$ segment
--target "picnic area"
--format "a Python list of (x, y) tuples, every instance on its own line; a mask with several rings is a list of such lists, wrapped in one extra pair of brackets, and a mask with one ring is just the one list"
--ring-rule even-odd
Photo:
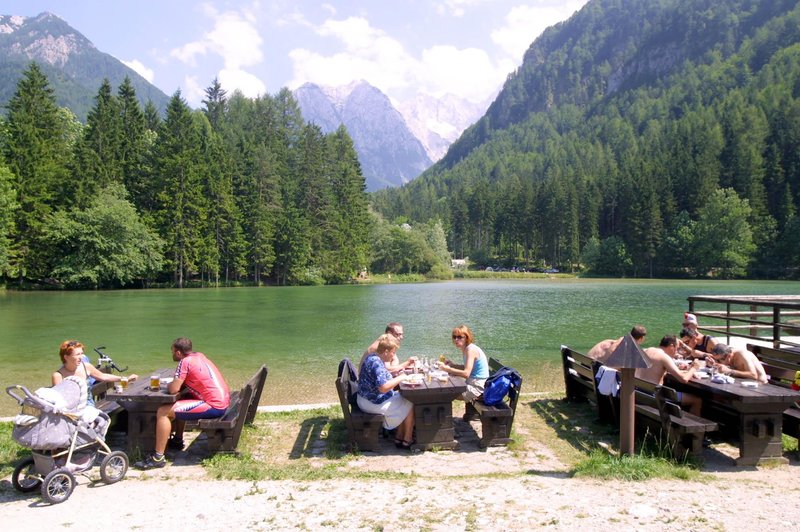
[[(172, 462), (165, 469), (143, 472), (130, 470), (125, 481), (108, 486), (77, 477), (82, 487), (64, 505), (43, 505), (38, 496), (18, 494), (6, 477), (0, 485), (0, 500), (4, 518), (22, 528), (27, 525), (47, 529), (79, 526), (100, 500), (118, 529), (255, 529), (467, 530), (529, 528), (613, 530), (622, 526), (645, 530), (678, 529), (707, 530), (741, 530), (776, 522), (789, 527), (800, 525), (792, 495), (798, 463), (796, 452), (786, 452), (790, 464), (766, 468), (734, 466), (735, 447), (721, 444), (702, 450), (703, 465), (686, 478), (656, 478), (639, 482), (575, 476), (575, 466), (602, 442), (614, 446), (618, 436), (582, 405), (565, 402), (562, 394), (540, 394), (534, 391), (521, 395), (514, 420), (514, 445), (480, 448), (480, 421), (463, 422), (463, 406), (454, 405), (454, 428), (460, 450), (410, 453), (396, 449), (390, 440), (382, 440), (379, 452), (348, 453), (345, 425), (339, 404), (305, 411), (260, 412), (242, 434), (238, 456), (225, 454), (210, 455), (201, 432), (195, 432), (186, 452), (171, 454)], [(487, 501), (486, 506), (466, 504), (466, 499)], [(181, 500), (182, 511), (176, 511), (174, 500)], [(561, 368), (552, 368), (556, 379)]]

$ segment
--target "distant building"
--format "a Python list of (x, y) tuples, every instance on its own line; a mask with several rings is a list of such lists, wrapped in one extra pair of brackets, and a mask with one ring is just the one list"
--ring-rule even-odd
[(451, 259), (451, 267), (454, 269), (466, 269), (467, 267), (467, 260), (469, 259), (464, 258), (466, 259)]

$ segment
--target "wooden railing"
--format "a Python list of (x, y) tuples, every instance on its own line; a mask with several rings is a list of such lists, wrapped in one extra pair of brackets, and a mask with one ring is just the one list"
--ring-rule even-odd
[(708, 333), (716, 337), (726, 336), (729, 344), (732, 336), (746, 338), (752, 340), (771, 343), (774, 348), (789, 347), (800, 347), (800, 296), (786, 295), (741, 296), (735, 295), (723, 295), (717, 296), (699, 295), (689, 297), (689, 311), (697, 316), (701, 332)]

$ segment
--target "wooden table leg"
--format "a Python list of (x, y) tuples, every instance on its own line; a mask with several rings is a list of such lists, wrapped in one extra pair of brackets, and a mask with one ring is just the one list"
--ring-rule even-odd
[(757, 465), (762, 462), (781, 463), (788, 463), (787, 459), (783, 457), (782, 440), (781, 436), (782, 428), (782, 414), (741, 414), (739, 420), (739, 444), (740, 456), (736, 461), (736, 465)]
[(459, 445), (455, 438), (454, 426), (452, 416), (452, 401), (441, 403), (423, 403), (414, 405), (416, 437), (416, 443), (412, 446), (412, 450), (429, 450), (434, 448), (454, 450), (458, 449)]

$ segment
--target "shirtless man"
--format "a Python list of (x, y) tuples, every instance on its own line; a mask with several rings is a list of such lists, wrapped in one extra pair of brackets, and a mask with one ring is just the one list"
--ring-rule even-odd
[[(617, 339), (608, 339), (600, 342), (590, 349), (586, 356), (604, 364), (614, 351), (620, 344), (624, 337), (621, 337)], [(633, 327), (630, 333), (638, 345), (641, 345), (647, 334), (644, 326), (638, 325)]]
[(707, 362), (713, 364), (719, 373), (737, 378), (757, 380), (762, 383), (768, 383), (767, 376), (762, 364), (754, 354), (748, 350), (741, 348), (734, 348), (725, 344), (718, 343), (713, 350), (710, 357), (706, 358)]
[[(663, 384), (664, 376), (668, 373), (681, 382), (686, 383), (693, 377), (700, 364), (699, 360), (694, 361), (687, 371), (681, 371), (675, 363), (674, 359), (678, 347), (676, 336), (667, 335), (662, 338), (658, 347), (643, 349), (651, 365), (649, 368), (638, 368), (635, 373), (636, 377), (659, 385)], [(693, 415), (699, 416), (701, 412), (702, 400), (698, 397), (685, 392), (678, 392), (680, 404)]]

